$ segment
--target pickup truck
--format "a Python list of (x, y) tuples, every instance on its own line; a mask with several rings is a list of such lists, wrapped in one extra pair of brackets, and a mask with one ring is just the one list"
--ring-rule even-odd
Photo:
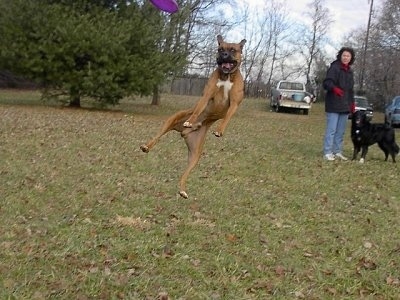
[(287, 108), (299, 110), (303, 112), (303, 114), (308, 115), (309, 111), (311, 108), (313, 100), (311, 94), (306, 91), (305, 84), (301, 82), (282, 80), (278, 82), (277, 87), (272, 89), (271, 94), (270, 105), (271, 109), (277, 112), (282, 110), (282, 108)]

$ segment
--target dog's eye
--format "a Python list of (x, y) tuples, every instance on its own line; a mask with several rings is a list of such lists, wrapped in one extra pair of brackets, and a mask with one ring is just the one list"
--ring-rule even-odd
[(224, 51), (224, 49), (222, 48), (218, 48), (218, 52), (220, 53)]
[(236, 49), (232, 48), (230, 50), (231, 53), (235, 53), (236, 51)]

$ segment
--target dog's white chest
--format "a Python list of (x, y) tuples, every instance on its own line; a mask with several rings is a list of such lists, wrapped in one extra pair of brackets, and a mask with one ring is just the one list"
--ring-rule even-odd
[(219, 79), (218, 78), (217, 86), (218, 88), (223, 87), (224, 89), (224, 100), (226, 101), (228, 98), (229, 92), (231, 89), (233, 85), (233, 84), (229, 79), (224, 81)]

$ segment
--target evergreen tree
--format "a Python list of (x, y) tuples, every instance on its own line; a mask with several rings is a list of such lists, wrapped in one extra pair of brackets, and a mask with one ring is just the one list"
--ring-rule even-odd
[(182, 61), (182, 54), (160, 52), (160, 44), (165, 21), (160, 13), (148, 4), (140, 5), (134, 2), (128, 5), (125, 1), (74, 1), (70, 0), (58, 1), (22, 0), (0, 0), (0, 69), (6, 69), (15, 73), (38, 81), (44, 89), (44, 96), (66, 96), (70, 105), (80, 106), (81, 97), (89, 97), (105, 104), (117, 104), (121, 98), (132, 94), (149, 95), (153, 93), (155, 87), (164, 81), (169, 72), (178, 66), (176, 56)]

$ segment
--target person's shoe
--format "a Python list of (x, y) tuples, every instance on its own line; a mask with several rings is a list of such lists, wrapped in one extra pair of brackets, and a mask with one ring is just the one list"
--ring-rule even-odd
[(335, 155), (334, 153), (335, 158), (339, 158), (340, 160), (347, 161), (348, 159), (348, 158), (344, 156), (344, 155), (340, 153), (336, 153)]
[(331, 152), (330, 154), (326, 154), (324, 155), (324, 159), (330, 161), (334, 161), (335, 159), (335, 154), (334, 156)]

